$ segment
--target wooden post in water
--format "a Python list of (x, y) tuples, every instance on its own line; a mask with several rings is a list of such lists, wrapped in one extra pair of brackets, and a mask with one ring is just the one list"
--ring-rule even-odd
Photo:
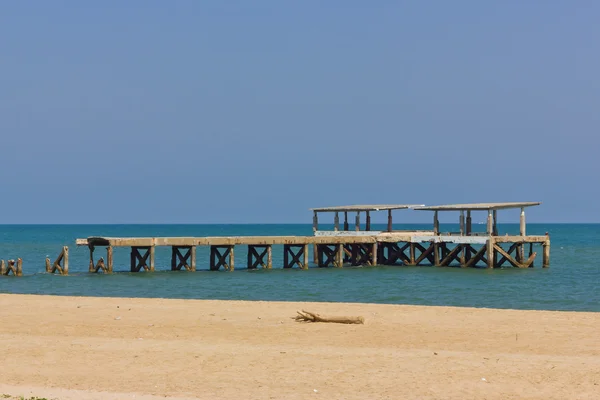
[(233, 244), (230, 248), (229, 253), (230, 262), (229, 267), (229, 271), (234, 271), (235, 267), (234, 248)]
[(393, 227), (392, 214), (392, 209), (388, 210), (388, 214), (387, 229), (388, 232), (392, 232)]

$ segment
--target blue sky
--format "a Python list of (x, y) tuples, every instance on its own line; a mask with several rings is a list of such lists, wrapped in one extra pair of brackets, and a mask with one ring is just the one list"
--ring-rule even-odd
[[(24, 1), (0, 3), (0, 223), (154, 223), (311, 222), (310, 207), (362, 203), (410, 203), (431, 204), (496, 201), (541, 201), (545, 204), (528, 212), (529, 222), (599, 222), (600, 78), (600, 3), (593, 1), (377, 1), (255, 1), (202, 2), (198, 1)], [(408, 221), (429, 221), (430, 215), (407, 213)]]

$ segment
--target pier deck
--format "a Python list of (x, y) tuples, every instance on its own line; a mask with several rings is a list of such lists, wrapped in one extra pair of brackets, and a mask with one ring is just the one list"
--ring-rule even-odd
[[(549, 237), (545, 235), (539, 236), (497, 236), (441, 234), (425, 231), (366, 233), (314, 236), (245, 236), (223, 237), (134, 237), (127, 238), (105, 237), (92, 237), (76, 240), (77, 246), (87, 246), (90, 250), (90, 272), (113, 272), (113, 247), (131, 247), (131, 272), (137, 272), (141, 270), (155, 271), (154, 248), (163, 246), (172, 248), (171, 270), (196, 270), (196, 247), (210, 246), (210, 270), (217, 270), (222, 268), (233, 271), (235, 263), (235, 246), (247, 246), (247, 268), (272, 268), (272, 247), (281, 244), (284, 248), (283, 268), (299, 267), (305, 269), (309, 266), (309, 246), (313, 247), (314, 264), (320, 267), (342, 267), (346, 265), (421, 265), (498, 268), (507, 263), (515, 267), (524, 268), (532, 267), (536, 254), (533, 250), (533, 244), (544, 245), (544, 267), (549, 267)], [(107, 247), (107, 262), (102, 257), (95, 265), (93, 255), (96, 247)], [(530, 244), (529, 255), (526, 259), (522, 253), (524, 244)]]

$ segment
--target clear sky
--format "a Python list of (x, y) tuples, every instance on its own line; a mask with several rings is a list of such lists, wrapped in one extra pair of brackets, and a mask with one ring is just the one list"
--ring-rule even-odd
[[(600, 1), (279, 1), (22, 1), (0, 2), (0, 223), (160, 223), (311, 222), (309, 207), (367, 203), (407, 203), (434, 204), (495, 201), (541, 201), (545, 204), (528, 212), (529, 222), (600, 222), (600, 23)], [(430, 221), (429, 213), (402, 213), (405, 219)]]

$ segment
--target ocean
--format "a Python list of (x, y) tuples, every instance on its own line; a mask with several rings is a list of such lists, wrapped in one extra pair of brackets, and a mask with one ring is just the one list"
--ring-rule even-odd
[[(0, 277), (0, 293), (42, 294), (80, 296), (287, 301), (311, 301), (375, 303), (573, 311), (600, 311), (600, 224), (528, 224), (528, 235), (551, 234), (551, 263), (549, 269), (541, 269), (541, 250), (536, 259), (536, 267), (531, 269), (504, 268), (495, 270), (450, 268), (392, 266), (332, 268), (318, 268), (282, 270), (283, 253), (281, 247), (273, 246), (273, 270), (247, 270), (245, 246), (236, 247), (236, 271), (208, 271), (209, 248), (199, 247), (197, 253), (197, 272), (170, 272), (170, 248), (156, 248), (156, 272), (129, 273), (129, 248), (116, 248), (114, 252), (114, 273), (110, 275), (88, 273), (88, 249), (75, 247), (75, 239), (96, 236), (130, 237), (135, 236), (215, 236), (312, 235), (312, 226), (304, 224), (251, 225), (0, 225), (0, 260), (23, 258), (23, 277)], [(69, 277), (45, 274), (45, 258), (56, 259), (64, 244), (70, 247)], [(395, 225), (393, 229), (430, 229), (430, 224)], [(518, 225), (500, 224), (498, 233), (518, 231)], [(441, 230), (458, 230), (451, 224), (441, 224)], [(105, 255), (104, 248), (97, 248), (95, 258)]]

